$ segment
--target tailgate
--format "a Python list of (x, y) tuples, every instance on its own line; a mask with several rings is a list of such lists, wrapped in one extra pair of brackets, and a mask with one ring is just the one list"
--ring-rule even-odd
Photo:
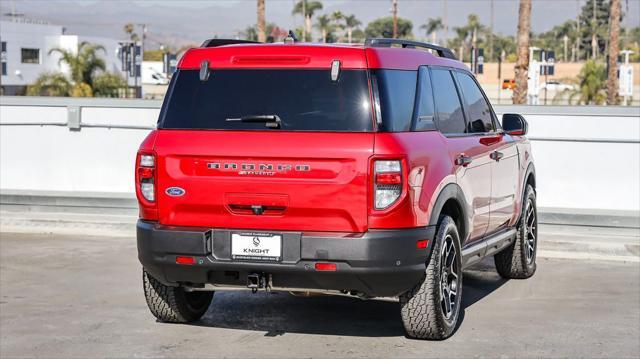
[[(157, 157), (157, 200), (160, 223), (167, 225), (223, 228), (310, 231), (363, 232), (367, 230), (368, 202), (368, 178), (369, 158), (373, 152), (374, 133), (288, 132), (263, 131), (159, 130), (155, 145)], [(185, 190), (167, 190), (175, 187)]]

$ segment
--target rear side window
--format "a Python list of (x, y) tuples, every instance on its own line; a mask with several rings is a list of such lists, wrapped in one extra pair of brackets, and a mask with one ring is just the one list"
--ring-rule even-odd
[(379, 130), (386, 132), (401, 132), (410, 131), (414, 108), (414, 104), (416, 93), (417, 71), (395, 70), (372, 70), (374, 78), (374, 87), (377, 83), (377, 95), (380, 107), (381, 123), (379, 123)]
[(493, 117), (490, 105), (488, 103), (482, 93), (476, 82), (472, 79), (470, 75), (465, 73), (457, 72), (457, 77), (466, 105), (469, 117), (468, 132), (475, 133), (493, 132), (495, 129), (493, 123)]
[(438, 129), (445, 134), (456, 134), (465, 132), (465, 123), (462, 105), (458, 95), (452, 75), (449, 70), (441, 69), (431, 69), (432, 84), (434, 93), (436, 113), (436, 118)]
[(368, 76), (366, 70), (342, 70), (338, 82), (331, 82), (330, 70), (289, 70), (255, 69), (217, 70), (213, 69), (207, 81), (200, 81), (198, 70), (179, 70), (173, 77), (170, 92), (164, 102), (159, 121), (159, 129), (213, 129), (236, 130), (268, 130), (264, 122), (239, 120), (243, 118), (261, 116), (277, 116), (281, 119), (280, 130), (289, 131), (329, 131), (368, 132), (373, 130), (373, 118), (371, 111)]
[(427, 131), (435, 129), (435, 112), (433, 94), (429, 72), (428, 68), (423, 66), (419, 70), (418, 75), (419, 81), (418, 90), (416, 96), (417, 101), (416, 110), (415, 131)]

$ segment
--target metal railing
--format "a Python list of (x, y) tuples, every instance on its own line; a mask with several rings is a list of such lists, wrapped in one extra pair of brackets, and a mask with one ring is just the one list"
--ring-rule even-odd
[[(146, 130), (154, 130), (156, 126), (143, 126), (135, 125), (86, 123), (82, 121), (82, 108), (110, 108), (149, 109), (158, 110), (163, 103), (159, 100), (93, 98), (41, 97), (7, 96), (0, 96), (0, 106), (51, 107), (63, 107), (67, 109), (67, 122), (3, 122), (0, 118), (0, 126), (52, 126), (67, 127), (71, 130), (79, 130), (83, 127), (92, 128)], [(600, 117), (606, 116), (625, 117), (634, 117), (640, 121), (640, 107), (604, 106), (540, 106), (518, 105), (497, 105), (493, 107), (498, 114), (509, 113), (518, 113), (523, 115), (548, 116), (555, 116)], [(640, 138), (626, 138), (620, 139), (598, 138), (548, 137), (529, 136), (530, 141), (604, 143), (636, 144), (640, 143)]]

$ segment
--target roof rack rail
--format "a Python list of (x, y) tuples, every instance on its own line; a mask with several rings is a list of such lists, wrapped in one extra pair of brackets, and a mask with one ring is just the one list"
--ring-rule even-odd
[(365, 47), (391, 47), (391, 45), (399, 45), (403, 48), (416, 48), (416, 47), (429, 49), (434, 51), (441, 57), (457, 60), (457, 59), (451, 50), (447, 48), (433, 44), (414, 41), (402, 39), (384, 38), (367, 38), (365, 41)]
[(227, 39), (207, 39), (209, 40), (205, 40), (201, 46), (202, 47), (206, 48), (207, 47), (217, 47), (227, 45), (238, 44), (261, 43), (259, 42), (247, 40)]

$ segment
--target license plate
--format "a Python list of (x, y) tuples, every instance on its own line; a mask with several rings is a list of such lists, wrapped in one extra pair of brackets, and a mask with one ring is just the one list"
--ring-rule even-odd
[(266, 233), (231, 233), (231, 249), (232, 259), (239, 260), (268, 261), (276, 262), (281, 260), (282, 235)]

